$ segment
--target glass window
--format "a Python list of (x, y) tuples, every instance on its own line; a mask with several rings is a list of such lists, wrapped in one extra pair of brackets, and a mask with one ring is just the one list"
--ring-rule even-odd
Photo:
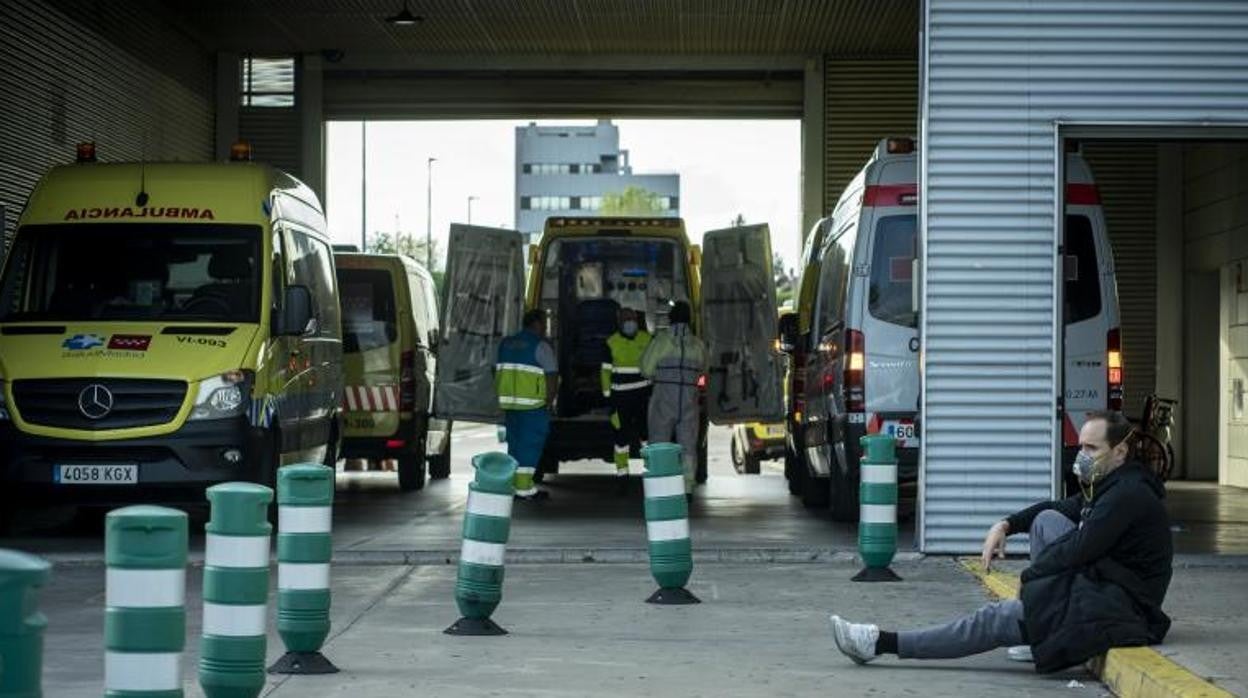
[(828, 245), (823, 255), (819, 288), (817, 293), (818, 307), (817, 324), (812, 333), (812, 341), (816, 344), (832, 332), (842, 329), (844, 320), (844, 306), (849, 278), (852, 272), (851, 267), (856, 234), (856, 225), (851, 225)]
[(308, 287), (314, 299), (314, 315), (317, 319), (318, 329), (317, 336), (326, 337), (337, 337), (340, 325), (340, 313), (337, 296), (335, 292), (335, 279), (330, 248), (327, 244), (301, 231), (293, 230), (290, 232), (291, 250), (291, 264), (293, 272), (293, 283)]
[(295, 61), (293, 57), (277, 58), (258, 58), (249, 57), (241, 59), (240, 72), (240, 104), (245, 107), (293, 107), (295, 103)]
[(173, 320), (242, 323), (259, 321), (261, 272), (260, 227), (238, 225), (101, 223), (86, 225), (28, 225), (19, 230), (0, 294), (0, 321), (43, 320)]
[(392, 280), (389, 271), (375, 269), (337, 269), (337, 275), (342, 312), (344, 352), (355, 353), (384, 347), (396, 341), (398, 337)]
[(1100, 314), (1101, 306), (1100, 274), (1095, 242), (1090, 220), (1084, 215), (1067, 215), (1065, 222), (1065, 255), (1077, 257), (1075, 279), (1066, 278), (1064, 285), (1065, 323), (1071, 324), (1090, 319)]
[(874, 237), (870, 277), (868, 308), (872, 316), (889, 323), (907, 327), (917, 327), (917, 315), (913, 310), (912, 287), (912, 262), (916, 255), (916, 239), (917, 217), (913, 215), (897, 215), (884, 217), (878, 221)]

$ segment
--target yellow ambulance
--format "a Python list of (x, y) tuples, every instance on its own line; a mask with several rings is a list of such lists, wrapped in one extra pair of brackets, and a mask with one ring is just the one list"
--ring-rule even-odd
[[(211, 164), (95, 163), (93, 148), (79, 147), (79, 164), (52, 168), (36, 186), (22, 215), (0, 277), (0, 463), (5, 511), (16, 501), (44, 500), (98, 504), (132, 501), (203, 501), (205, 486), (233, 479), (273, 484), (279, 464), (295, 460), (335, 463), (340, 432), (342, 342), (334, 264), (322, 210), (315, 193), (296, 179), (270, 167), (245, 161)], [(249, 159), (247, 149), (236, 146), (235, 157)]]
[(558, 473), (560, 462), (582, 459), (612, 461), (613, 446), (609, 406), (601, 391), (600, 372), (620, 306), (640, 310), (651, 333), (665, 329), (673, 302), (686, 301), (693, 311), (695, 332), (707, 343), (711, 365), (702, 383), (705, 406), (698, 448), (698, 481), (706, 480), (706, 423), (726, 424), (783, 420), (783, 356), (773, 348), (778, 326), (768, 226), (752, 225), (705, 232), (702, 246), (691, 243), (683, 219), (670, 217), (550, 217), (539, 240), (529, 247), (526, 284), (524, 238), (516, 231), (456, 225), (451, 226), (443, 317), (443, 341), (434, 408), (440, 416), (472, 421), (501, 422), (492, 375), (499, 339), (517, 331), (525, 307), (546, 310), (548, 337), (557, 354), (561, 380), (540, 474)]

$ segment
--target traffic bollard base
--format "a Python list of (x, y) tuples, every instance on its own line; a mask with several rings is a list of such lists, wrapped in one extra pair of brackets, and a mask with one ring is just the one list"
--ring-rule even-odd
[(661, 588), (655, 591), (645, 602), (660, 605), (684, 605), (697, 604), (701, 603), (700, 599), (686, 589), (682, 588)]
[(857, 582), (899, 582), (904, 580), (888, 567), (864, 567), (859, 573), (852, 577), (852, 581)]
[(287, 652), (287, 653), (266, 670), (271, 674), (312, 675), (331, 674), (340, 672), (337, 667), (319, 652)]
[(445, 630), (443, 634), (467, 636), (494, 636), (507, 635), (508, 631), (499, 626), (489, 618), (461, 618)]

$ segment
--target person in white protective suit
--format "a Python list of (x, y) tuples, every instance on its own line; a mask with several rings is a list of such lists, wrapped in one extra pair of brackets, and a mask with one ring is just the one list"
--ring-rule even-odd
[(677, 301), (670, 312), (671, 327), (656, 334), (641, 358), (641, 374), (653, 383), (648, 414), (648, 433), (650, 443), (673, 442), (681, 446), (687, 497), (691, 498), (695, 482), (698, 436), (700, 420), (697, 384), (700, 376), (708, 369), (708, 356), (705, 344), (693, 334), (690, 324), (691, 314), (689, 304)]

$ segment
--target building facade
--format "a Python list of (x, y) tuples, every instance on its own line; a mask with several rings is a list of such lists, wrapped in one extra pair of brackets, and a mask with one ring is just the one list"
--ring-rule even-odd
[(605, 195), (623, 193), (628, 187), (637, 187), (656, 194), (660, 210), (655, 214), (665, 216), (679, 216), (679, 174), (634, 174), (629, 159), (629, 152), (620, 148), (619, 128), (608, 120), (601, 120), (593, 126), (539, 126), (533, 123), (516, 129), (515, 177), (516, 181), (516, 229), (527, 234), (540, 233), (548, 216), (598, 215)]

